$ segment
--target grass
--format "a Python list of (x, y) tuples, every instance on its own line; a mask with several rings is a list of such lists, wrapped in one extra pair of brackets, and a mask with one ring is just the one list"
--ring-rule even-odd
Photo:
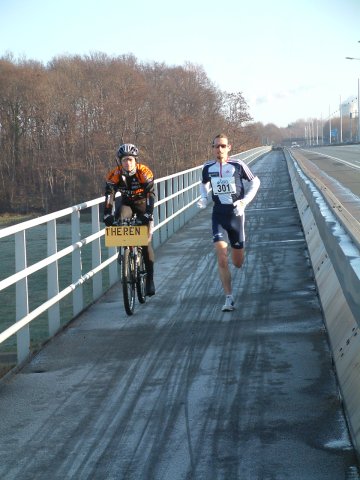
[(35, 217), (37, 215), (33, 214), (29, 214), (25, 215), (26, 214), (20, 215), (22, 214), (10, 214), (6, 213), (4, 214), (0, 214), (0, 227), (5, 227), (9, 226), (29, 220)]

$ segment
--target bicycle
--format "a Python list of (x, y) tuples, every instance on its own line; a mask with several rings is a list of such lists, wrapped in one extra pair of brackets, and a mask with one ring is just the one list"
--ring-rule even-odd
[(106, 227), (106, 233), (105, 242), (107, 246), (118, 246), (118, 262), (121, 266), (121, 280), (122, 286), (124, 307), (127, 315), (132, 316), (135, 310), (135, 305), (136, 293), (139, 302), (142, 304), (146, 302), (146, 270), (142, 247), (147, 244), (148, 229), (137, 218), (135, 213), (130, 219), (124, 219), (118, 222), (111, 227)]

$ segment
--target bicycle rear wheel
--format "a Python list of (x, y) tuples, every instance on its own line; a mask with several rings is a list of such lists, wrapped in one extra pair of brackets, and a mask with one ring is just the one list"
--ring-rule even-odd
[(137, 258), (138, 263), (137, 270), (136, 287), (138, 299), (140, 303), (145, 303), (146, 299), (146, 270), (145, 263), (143, 255), (143, 251), (142, 248), (138, 248)]
[(131, 255), (129, 248), (125, 248), (123, 253), (122, 270), (122, 280), (123, 298), (125, 310), (128, 315), (132, 315), (134, 313), (135, 303), (135, 285), (136, 281), (135, 276), (135, 263), (133, 255)]

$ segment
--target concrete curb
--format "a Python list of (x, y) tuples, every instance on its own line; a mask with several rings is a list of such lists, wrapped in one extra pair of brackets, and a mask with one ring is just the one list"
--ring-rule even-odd
[(285, 155), (287, 162), (295, 197), (307, 242), (329, 338), (341, 393), (352, 439), (359, 458), (360, 456), (360, 337), (359, 333), (360, 317), (360, 253), (348, 235), (329, 208), (321, 194), (311, 181), (307, 178), (291, 155), (285, 151)]

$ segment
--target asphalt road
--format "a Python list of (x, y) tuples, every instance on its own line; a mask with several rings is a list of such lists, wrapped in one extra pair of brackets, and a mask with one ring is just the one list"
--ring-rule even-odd
[(301, 168), (305, 168), (305, 172), (307, 176), (316, 182), (318, 187), (322, 192), (332, 210), (342, 224), (349, 233), (355, 243), (360, 245), (360, 145), (347, 145), (343, 146), (335, 146), (313, 147), (310, 149), (291, 149), (291, 153), (300, 164)]
[(247, 254), (243, 270), (234, 272), (235, 312), (221, 312), (223, 300), (210, 234), (210, 208), (200, 212), (189, 224), (158, 249), (155, 271), (157, 294), (144, 305), (137, 305), (135, 316), (126, 317), (118, 285), (52, 341), (21, 372), (0, 382), (0, 478), (8, 480), (120, 479), (293, 480), (349, 480), (358, 478), (356, 459), (348, 434), (307, 249), (282, 152), (270, 152), (252, 167), (262, 181), (256, 200), (247, 209)]
[(313, 147), (310, 149), (301, 149), (301, 151), (306, 157), (312, 161), (322, 170), (334, 178), (345, 187), (349, 189), (354, 194), (360, 198), (360, 145), (345, 145), (343, 146), (335, 146)]

